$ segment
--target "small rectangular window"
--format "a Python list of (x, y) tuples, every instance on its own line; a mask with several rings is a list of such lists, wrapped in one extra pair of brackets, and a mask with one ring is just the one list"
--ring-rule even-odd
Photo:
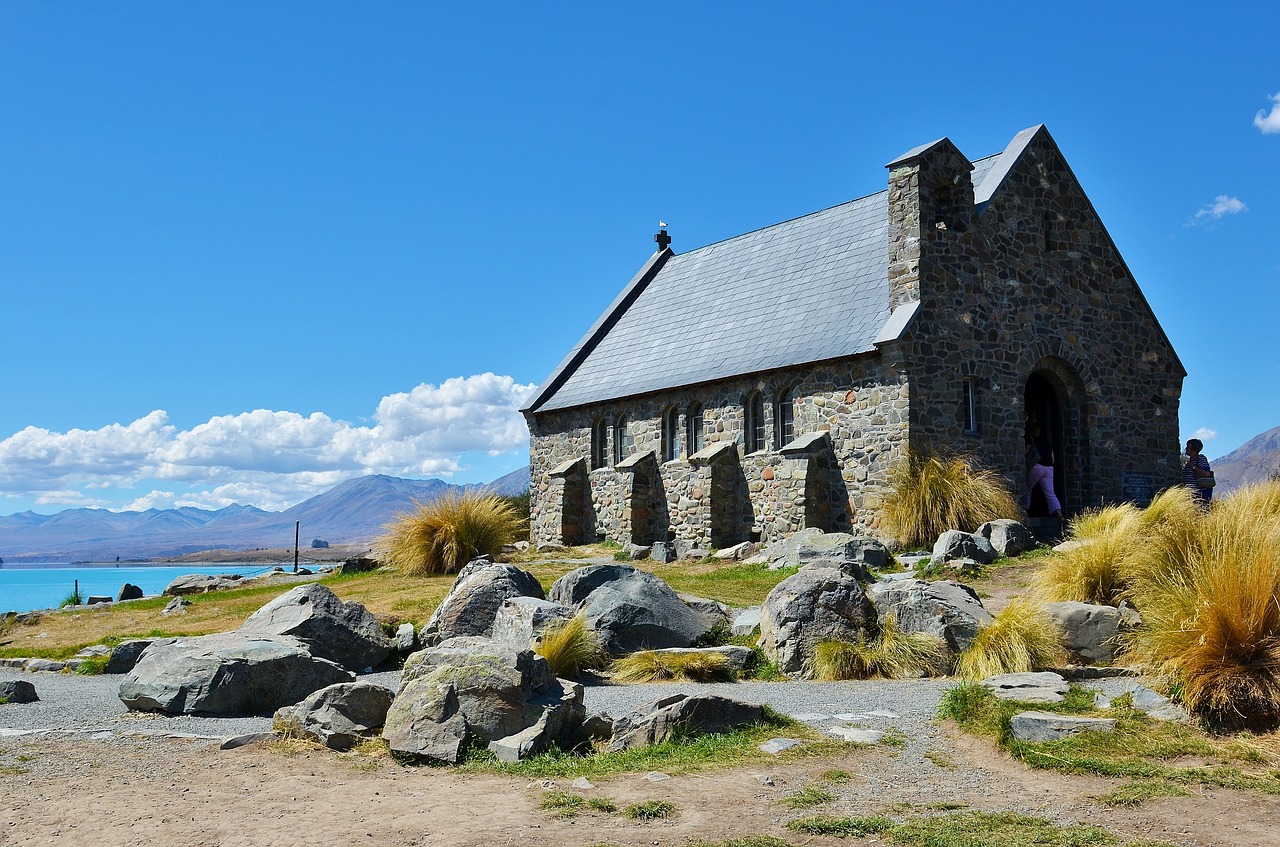
[(976, 434), (978, 430), (977, 399), (977, 389), (976, 380), (972, 378), (967, 378), (962, 381), (963, 393), (962, 400), (963, 406), (964, 428), (965, 434)]

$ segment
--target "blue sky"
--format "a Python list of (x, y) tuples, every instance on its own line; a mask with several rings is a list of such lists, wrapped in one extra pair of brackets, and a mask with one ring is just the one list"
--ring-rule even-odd
[(527, 435), (517, 409), (651, 252), (657, 220), (667, 221), (678, 252), (884, 189), (886, 161), (945, 134), (973, 159), (999, 152), (1019, 129), (1045, 122), (1076, 172), (1188, 369), (1180, 415), (1184, 438), (1200, 432), (1211, 458), (1280, 423), (1280, 351), (1274, 339), (1280, 307), (1280, 66), (1275, 59), (1280, 6), (1269, 4), (917, 3), (898, 11), (835, 3), (454, 4), (450, 3), (12, 3), (0, 5), (0, 514), (94, 505), (112, 508), (243, 503), (279, 509), (364, 472), (485, 482), (527, 462)]

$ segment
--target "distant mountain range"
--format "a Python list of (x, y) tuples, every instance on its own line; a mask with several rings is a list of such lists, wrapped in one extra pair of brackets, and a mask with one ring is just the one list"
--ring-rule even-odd
[(397, 513), (411, 508), (415, 501), (430, 501), (446, 493), (486, 489), (502, 495), (517, 495), (529, 487), (530, 470), (527, 466), (485, 485), (454, 485), (438, 479), (412, 480), (375, 474), (350, 480), (281, 512), (269, 512), (250, 506), (234, 505), (213, 511), (191, 507), (137, 512), (113, 512), (100, 509), (70, 509), (49, 516), (26, 512), (0, 517), (0, 558), (5, 562), (107, 561), (178, 556), (210, 549), (246, 550), (293, 547), (295, 522), (300, 522), (302, 548), (309, 549), (312, 538), (332, 544), (368, 544)]
[(1275, 427), (1253, 438), (1234, 451), (1211, 462), (1219, 493), (1250, 483), (1263, 481), (1280, 473), (1280, 427)]

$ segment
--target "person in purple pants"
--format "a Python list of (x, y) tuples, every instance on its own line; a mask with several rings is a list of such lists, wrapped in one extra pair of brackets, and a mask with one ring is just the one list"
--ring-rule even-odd
[(1063, 520), (1062, 507), (1054, 492), (1053, 477), (1053, 465), (1054, 459), (1052, 445), (1042, 433), (1041, 427), (1037, 424), (1031, 424), (1026, 437), (1027, 477), (1027, 486), (1024, 498), (1024, 508), (1029, 510), (1034, 489), (1039, 486), (1044, 496), (1050, 515), (1058, 520), (1060, 525)]

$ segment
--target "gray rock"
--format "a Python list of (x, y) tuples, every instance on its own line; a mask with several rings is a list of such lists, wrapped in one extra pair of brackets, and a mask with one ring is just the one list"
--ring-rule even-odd
[(24, 663), (23, 670), (30, 672), (60, 672), (66, 668), (65, 662), (40, 658), (31, 658)]
[(720, 560), (743, 560), (753, 555), (755, 551), (755, 545), (751, 542), (747, 541), (718, 550), (713, 554), (713, 558)]
[(182, 596), (239, 587), (240, 575), (236, 574), (208, 575), (202, 574), (190, 574), (175, 578), (165, 589), (162, 594), (169, 596)]
[(986, 539), (999, 557), (1015, 557), (1036, 547), (1036, 540), (1030, 529), (1019, 522), (1009, 519), (1002, 519), (982, 524), (973, 535)]
[(753, 607), (741, 611), (733, 618), (730, 631), (733, 636), (749, 636), (759, 628), (761, 620), (761, 607)]
[(487, 746), (499, 761), (515, 762), (543, 752), (566, 739), (574, 736), (585, 721), (584, 689), (581, 684), (566, 680), (558, 680), (562, 690), (557, 694), (553, 689), (531, 700), (526, 705), (526, 711), (541, 709), (541, 713), (534, 724), (514, 734), (490, 742)]
[(561, 604), (533, 597), (514, 597), (506, 599), (495, 615), (491, 630), (491, 637), (495, 640), (508, 642), (522, 648), (526, 648), (551, 625), (569, 620), (574, 616), (574, 610)]
[(486, 636), (490, 634), (498, 611), (506, 600), (516, 597), (532, 597), (544, 600), (543, 588), (532, 574), (508, 564), (500, 564), (481, 558), (468, 563), (459, 573), (449, 593), (436, 609), (421, 632), (425, 643), (437, 642), (460, 636)]
[(762, 707), (715, 695), (690, 695), (678, 694), (662, 698), (614, 721), (612, 737), (608, 746), (609, 752), (614, 752), (657, 744), (675, 737), (678, 732), (682, 736), (725, 732), (759, 722), (763, 714)]
[(112, 655), (113, 648), (104, 644), (94, 644), (81, 649), (75, 654), (75, 658), (93, 658)]
[(337, 663), (312, 655), (307, 645), (294, 637), (237, 631), (203, 636), (156, 641), (148, 647), (120, 685), (119, 697), (128, 708), (141, 711), (230, 716), (269, 715), (281, 706), (295, 704), (313, 692), (334, 683), (352, 681), (355, 676)]
[(991, 689), (996, 696), (1001, 699), (1030, 703), (1053, 703), (1062, 702), (1069, 689), (1069, 684), (1061, 675), (1051, 672), (1028, 672), (997, 675), (981, 681), (981, 685)]
[(942, 638), (951, 650), (958, 653), (970, 647), (982, 627), (990, 624), (993, 618), (970, 587), (951, 581), (928, 582), (915, 579), (904, 579), (873, 584), (870, 588), (870, 597), (876, 608), (879, 621), (883, 623), (889, 615), (893, 615), (900, 629), (906, 632), (925, 632)]
[(595, 631), (602, 647), (614, 657), (640, 650), (690, 646), (711, 629), (702, 618), (685, 604), (668, 585), (656, 576), (626, 565), (593, 565), (571, 572), (555, 582), (550, 593), (550, 600), (580, 609), (589, 628)]
[[(383, 735), (393, 751), (450, 762), (458, 762), (465, 744), (502, 741), (502, 755), (518, 755), (573, 734), (586, 716), (581, 706), (582, 688), (556, 679), (546, 661), (531, 650), (479, 637), (458, 637), (412, 655), (404, 665), (401, 688), (388, 713)], [(524, 734), (542, 723), (537, 732)]]
[(1115, 720), (1107, 718), (1096, 718), (1036, 711), (1030, 711), (1014, 715), (1011, 719), (1010, 727), (1012, 736), (1017, 740), (1029, 742), (1045, 742), (1076, 735), (1084, 731), (1109, 732), (1114, 730)]
[(315, 656), (336, 662), (351, 670), (359, 672), (380, 665), (391, 652), (392, 644), (373, 615), (359, 603), (342, 601), (327, 587), (316, 583), (297, 587), (281, 595), (253, 613), (239, 629), (246, 633), (292, 636), (304, 642)]
[[(143, 653), (156, 639), (133, 639), (119, 643), (112, 651), (104, 670), (105, 674), (124, 674), (132, 670)], [(177, 639), (160, 639), (169, 642)]]
[(17, 704), (37, 702), (39, 698), (33, 684), (24, 680), (9, 680), (0, 682), (0, 704)]
[(708, 630), (713, 629), (718, 626), (728, 627), (731, 623), (732, 611), (727, 605), (714, 600), (684, 593), (678, 593), (679, 599), (699, 616), (707, 626)]
[(356, 681), (340, 683), (328, 686), (309, 695), (296, 705), (282, 707), (275, 712), (275, 722), (297, 733), (311, 737), (327, 747), (337, 750), (348, 750), (364, 739), (375, 735), (383, 725), (394, 695), (391, 689), (369, 683)]
[(664, 542), (655, 542), (650, 549), (650, 560), (657, 563), (667, 563), (673, 560), (674, 554), (671, 545)]
[(632, 560), (642, 560), (650, 557), (651, 551), (651, 546), (647, 545), (640, 545), (632, 544), (627, 547), (628, 556)]
[(828, 733), (850, 743), (869, 745), (875, 745), (881, 743), (885, 736), (885, 731), (846, 726), (834, 726), (826, 728)]
[(855, 641), (875, 614), (875, 610), (859, 581), (833, 569), (804, 568), (776, 585), (768, 595), (762, 608), (760, 646), (783, 673), (809, 678), (813, 675), (812, 659), (816, 643), (829, 640)]
[(787, 567), (800, 567), (807, 563), (819, 560), (852, 563), (862, 567), (854, 569), (864, 571), (868, 568), (882, 568), (888, 563), (889, 553), (884, 544), (875, 539), (855, 536), (847, 533), (826, 533), (816, 528), (808, 528), (799, 531), (788, 538), (773, 544), (764, 553), (771, 569), (775, 570)]
[(967, 558), (980, 563), (990, 563), (997, 558), (994, 548), (987, 540), (959, 530), (948, 530), (937, 539), (931, 553), (931, 561), (937, 563)]
[(1135, 623), (1136, 614), (1130, 610), (1122, 610), (1114, 607), (1067, 601), (1047, 603), (1043, 606), (1044, 610), (1062, 632), (1062, 644), (1073, 660), (1088, 664), (1102, 663), (1109, 664), (1115, 660), (1122, 630)]
[(1114, 700), (1125, 695), (1129, 695), (1133, 708), (1143, 712), (1152, 718), (1165, 721), (1181, 722), (1190, 720), (1189, 712), (1166, 697), (1140, 684), (1132, 679), (1111, 678), (1090, 681), (1083, 683), (1085, 688), (1095, 691), (1095, 706), (1100, 709), (1110, 709)]
[(114, 598), (108, 595), (89, 595), (85, 600), (85, 605), (90, 606), (104, 604), (109, 604), (113, 602)]
[(362, 573), (373, 571), (380, 567), (380, 562), (374, 558), (366, 557), (352, 557), (344, 560), (338, 569), (338, 572), (343, 574)]
[(169, 616), (175, 614), (184, 614), (188, 606), (192, 605), (191, 601), (183, 597), (175, 597), (168, 602), (160, 614), (163, 616)]
[(125, 583), (121, 588), (117, 595), (116, 600), (120, 601), (140, 599), (145, 595), (139, 586), (129, 583)]
[(415, 628), (412, 623), (407, 622), (399, 625), (394, 640), (395, 652), (402, 654), (407, 654), (412, 652), (416, 649), (417, 641)]
[(758, 747), (761, 751), (775, 755), (789, 749), (799, 746), (802, 742), (798, 739), (786, 738), (774, 738), (761, 743)]

